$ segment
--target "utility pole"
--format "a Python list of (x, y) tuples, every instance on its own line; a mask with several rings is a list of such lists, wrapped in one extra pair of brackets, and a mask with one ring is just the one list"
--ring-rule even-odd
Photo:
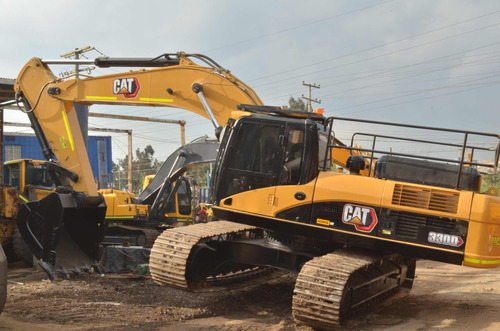
[(311, 102), (315, 102), (321, 104), (321, 100), (313, 99), (312, 100), (311, 93), (311, 89), (314, 88), (320, 88), (320, 85), (310, 84), (306, 84), (303, 80), (303, 86), (307, 86), (308, 88), (308, 95), (307, 99), (303, 94), (302, 97), (303, 99), (307, 100), (307, 110), (308, 112), (312, 112), (312, 107)]
[[(60, 55), (60, 57), (69, 58), (74, 57), (75, 61), (76, 60), (80, 59), (80, 55), (87, 52), (94, 50), (98, 51), (94, 47), (88, 46), (87, 46), (82, 48), (77, 48), (73, 51), (63, 54)], [(75, 76), (76, 79), (79, 79), (79, 72), (82, 71), (89, 71), (89, 72), (94, 69), (95, 69), (95, 67), (91, 67), (85, 68), (80, 69), (79, 64), (75, 64), (75, 68), (74, 72)], [(64, 75), (66, 76), (73, 73), (73, 72), (65, 72)]]

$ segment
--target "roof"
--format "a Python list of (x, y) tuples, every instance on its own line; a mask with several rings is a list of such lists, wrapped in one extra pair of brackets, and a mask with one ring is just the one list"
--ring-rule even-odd
[(257, 105), (241, 104), (236, 106), (240, 110), (259, 114), (277, 115), (285, 117), (295, 118), (302, 119), (310, 118), (310, 119), (323, 121), (326, 119), (323, 115), (312, 112), (292, 111), (278, 107), (273, 106)]
[(1, 78), (0, 79), (0, 103), (7, 101), (13, 100), (15, 99), (15, 95), (14, 88), (15, 79)]

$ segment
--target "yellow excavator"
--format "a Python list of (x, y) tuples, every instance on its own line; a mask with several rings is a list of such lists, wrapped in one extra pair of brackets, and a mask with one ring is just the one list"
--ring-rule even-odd
[(18, 209), (19, 200), (17, 192), (15, 188), (6, 185), (2, 185), (0, 191), (0, 211), (1, 215), (0, 220), (0, 313), (1, 315), (7, 299), (7, 273), (8, 267), (7, 262), (7, 258), (4, 252), (3, 245), (12, 240), (12, 235), (16, 227), (16, 220)]
[[(53, 191), (55, 187), (50, 175), (44, 165), (45, 161), (29, 159), (19, 159), (4, 162), (4, 184), (15, 189), (18, 195), (20, 204), (31, 201), (39, 200), (45, 197)], [(14, 228), (11, 233), (10, 241), (11, 243), (13, 256), (25, 263), (27, 265), (31, 266), (33, 262), (33, 255), (23, 239), (15, 223), (16, 222), (12, 222)]]
[[(3, 247), (9, 245), (12, 253), (13, 240), (15, 235), (20, 241), (23, 241), (21, 237), (16, 236), (16, 230), (17, 230), (16, 221), (20, 202), (18, 191), (15, 187), (2, 183), (1, 182), (0, 189), (0, 313), (1, 315), (7, 299), (7, 277), (8, 263), (6, 255)], [(4, 174), (4, 168), (0, 167), (0, 177), (3, 178)], [(1, 121), (0, 125), (4, 125)]]
[(102, 242), (103, 245), (119, 245), (126, 242), (134, 246), (152, 247), (155, 240), (160, 233), (167, 228), (186, 225), (193, 223), (193, 213), (196, 208), (195, 200), (192, 196), (195, 185), (189, 177), (183, 176), (185, 172), (199, 165), (215, 162), (216, 155), (219, 145), (218, 140), (201, 137), (177, 149), (166, 159), (156, 174), (148, 178), (141, 193), (137, 197), (127, 192), (112, 189), (98, 190), (103, 196), (107, 205), (106, 216), (107, 227), (105, 236)]
[[(260, 267), (272, 267), (297, 273), (292, 310), (296, 321), (318, 329), (334, 328), (354, 311), (363, 310), (368, 304), (412, 287), (417, 259), (422, 258), (478, 268), (500, 267), (500, 197), (480, 193), (481, 169), (497, 168), (500, 151), (500, 136), (496, 134), (324, 116), (313, 113), (298, 113), (264, 105), (253, 90), (208, 57), (197, 54), (165, 54), (153, 59), (121, 59), (99, 58), (91, 62), (97, 66), (155, 67), (96, 77), (74, 78), (57, 78), (48, 66), (66, 61), (33, 59), (23, 68), (16, 81), (16, 92), (49, 159), (57, 158), (60, 162), (61, 185), (48, 197), (21, 210), (19, 220), (21, 231), (50, 276), (80, 269), (74, 252), (81, 249), (80, 260), (95, 260), (106, 206), (95, 189), (73, 103), (92, 104), (119, 104), (179, 107), (209, 118), (215, 126), (220, 143), (211, 190), (212, 209), (219, 221), (165, 230), (156, 241), (150, 255), (150, 272), (156, 283), (188, 290), (219, 284), (248, 276)], [(461, 157), (432, 157), (405, 152), (395, 152), (387, 141), (399, 144), (431, 144), (461, 150)], [(336, 135), (345, 122), (364, 128), (378, 126), (377, 134), (362, 131), (354, 133), (350, 145), (341, 144)], [(420, 139), (435, 132), (459, 135), (460, 143)], [(492, 163), (468, 160), (467, 153), (491, 153)], [(354, 141), (360, 137), (371, 140), (371, 148), (360, 148)], [(472, 136), (492, 143), (489, 148), (473, 143)], [(331, 171), (334, 162), (346, 168), (345, 172)], [(393, 131), (409, 131), (408, 135), (390, 136)], [(193, 61), (202, 61), (207, 66), (201, 66)]]

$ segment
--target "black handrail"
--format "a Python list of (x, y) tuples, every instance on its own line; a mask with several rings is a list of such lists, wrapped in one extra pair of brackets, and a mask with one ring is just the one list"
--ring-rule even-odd
[[(334, 148), (347, 150), (356, 151), (360, 153), (364, 152), (370, 155), (369, 170), (368, 174), (370, 174), (373, 161), (378, 159), (375, 154), (391, 155), (407, 157), (418, 159), (458, 164), (457, 179), (456, 189), (458, 188), (464, 166), (478, 166), (495, 169), (497, 168), (500, 155), (500, 135), (496, 134), (443, 128), (414, 125), (377, 121), (356, 119), (339, 117), (330, 117), (325, 120), (324, 128), (328, 133), (327, 147), (324, 160), (323, 169), (327, 171), (327, 166)], [(342, 146), (335, 143), (335, 133), (333, 129), (333, 125), (334, 121), (344, 121), (385, 126), (400, 127), (408, 129), (415, 129), (428, 130), (449, 133), (463, 134), (464, 139), (462, 143), (450, 143), (388, 135), (367, 133), (363, 132), (354, 132), (351, 137), (351, 146)], [(459, 160), (403, 153), (398, 153), (390, 151), (376, 149), (376, 143), (378, 138), (400, 141), (439, 145), (444, 146), (461, 148), (461, 155)], [(471, 161), (475, 150), (490, 151), (495, 152), (495, 155), (493, 164), (474, 162), (469, 162), (465, 160), (466, 150), (471, 150)], [(468, 145), (469, 136), (478, 136), (494, 138), (498, 139), (496, 150), (479, 146)], [(371, 149), (369, 148), (354, 147), (354, 138), (358, 136), (365, 136), (373, 138)]]

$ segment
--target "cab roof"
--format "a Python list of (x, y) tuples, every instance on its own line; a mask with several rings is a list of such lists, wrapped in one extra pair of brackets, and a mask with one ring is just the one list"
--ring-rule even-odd
[(271, 106), (257, 105), (242, 104), (235, 106), (240, 110), (260, 114), (274, 115), (298, 119), (311, 119), (317, 121), (324, 121), (325, 117), (323, 115), (316, 113), (312, 112), (290, 111), (292, 110), (283, 109), (279, 107)]

